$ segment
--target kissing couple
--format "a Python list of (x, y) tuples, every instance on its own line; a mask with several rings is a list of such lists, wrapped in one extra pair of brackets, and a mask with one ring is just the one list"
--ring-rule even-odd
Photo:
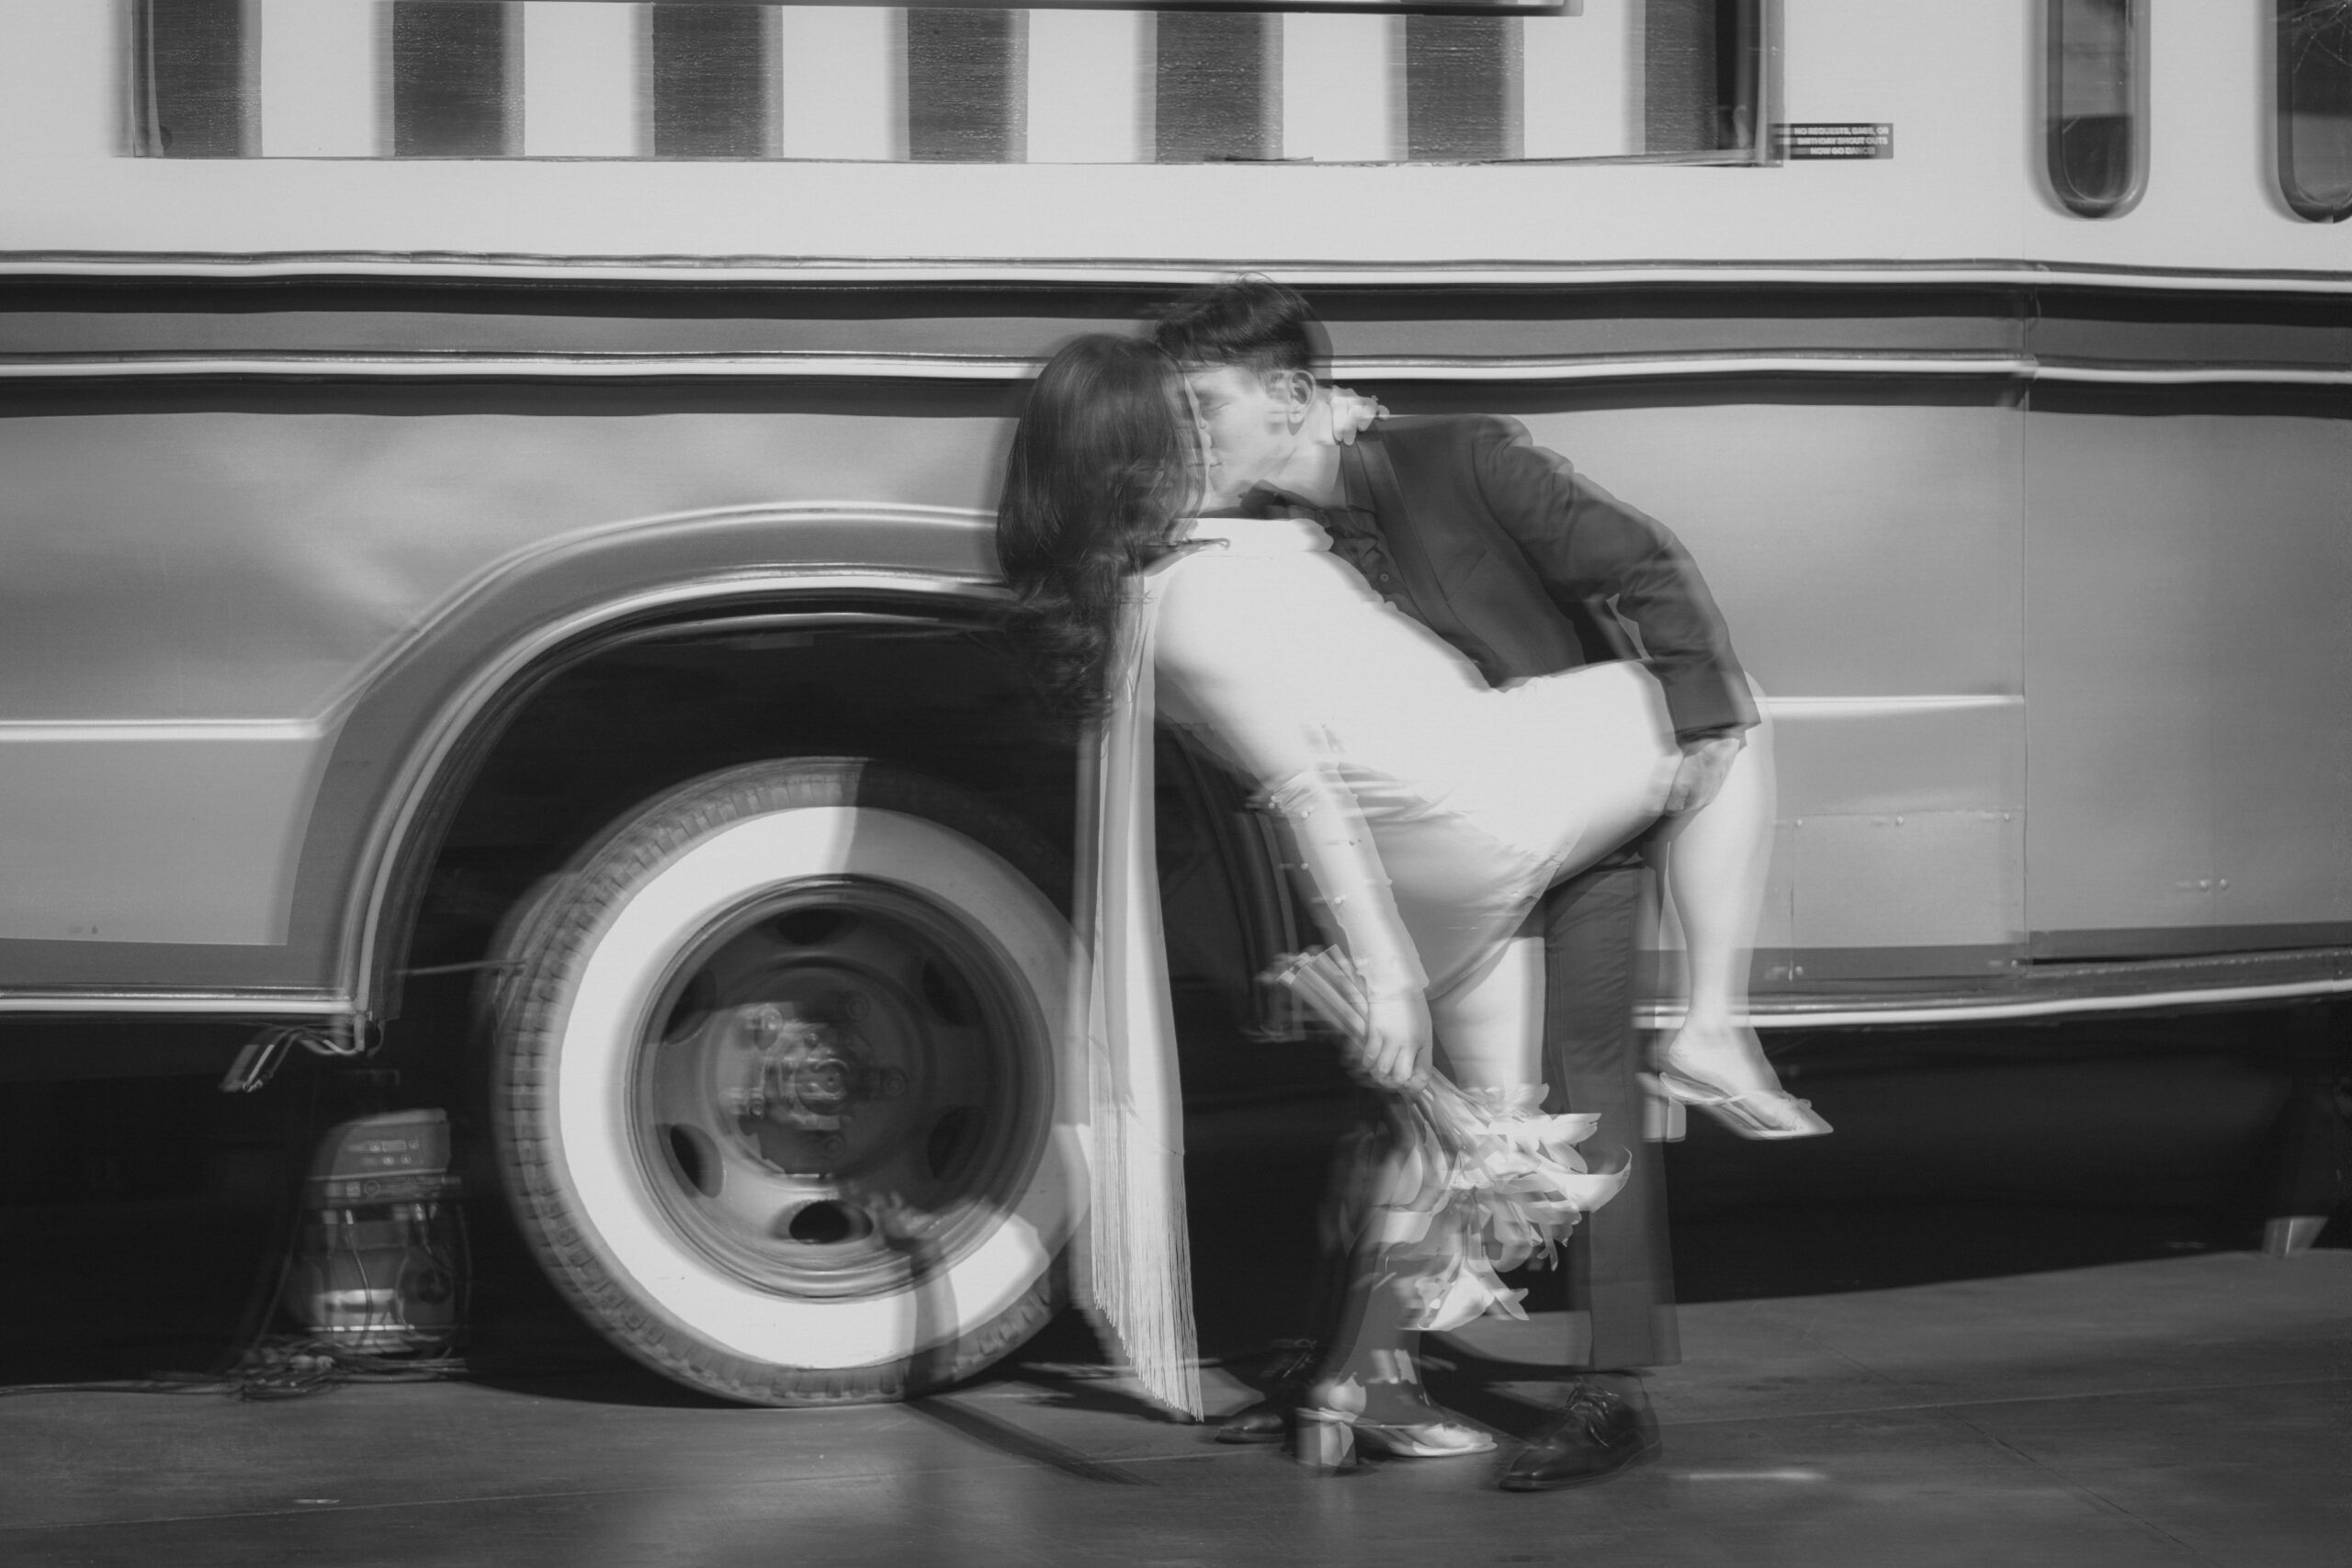
[[(1613, 897), (1603, 919), (1558, 904), (1599, 875), (1638, 892), (1642, 849), (1661, 859), (1690, 958), (1683, 1022), (1657, 1052), (1651, 1089), (1758, 1138), (1815, 1135), (1827, 1124), (1781, 1089), (1745, 1021), (1747, 974), (1770, 852), (1773, 798), (1770, 734), (1702, 580), (1670, 532), (1585, 480), (1512, 421), (1479, 416), (1397, 419), (1319, 380), (1317, 324), (1298, 294), (1248, 276), (1195, 292), (1139, 339), (1095, 333), (1065, 344), (1038, 375), (1012, 439), (996, 527), (1021, 645), (1046, 695), (1091, 736), (1089, 1038), (1096, 1177), (1084, 1289), (1148, 1390), (1171, 1407), (1199, 1415), (1182, 1213), (1181, 1122), (1151, 853), (1149, 767), (1154, 720), (1184, 726), (1245, 780), (1285, 828), (1329, 946), (1290, 961), (1281, 977), (1342, 1034), (1351, 1070), (1373, 1093), (1333, 1203), (1340, 1259), (1313, 1347), (1219, 1435), (1228, 1441), (1282, 1440), (1317, 1470), (1349, 1469), (1359, 1449), (1427, 1459), (1492, 1450), (1493, 1438), (1435, 1404), (1419, 1379), (1418, 1337), (1490, 1310), (1522, 1315), (1497, 1271), (1555, 1251), (1581, 1218), (1640, 1199), (1658, 1220), (1626, 1227), (1662, 1248), (1662, 1194), (1640, 1137), (1641, 1086), (1630, 1016), (1631, 898)], [(1502, 1478), (1507, 1489), (1543, 1490), (1598, 1479), (1658, 1450), (1636, 1369), (1675, 1359), (1661, 1257), (1592, 1265), (1593, 1365)], [(1596, 1131), (1635, 1150), (1628, 1168), (1593, 1172), (1577, 1147)], [(1605, 1061), (1576, 1062), (1573, 1018), (1598, 998)], [(1547, 1054), (1569, 1112), (1544, 1112)]]

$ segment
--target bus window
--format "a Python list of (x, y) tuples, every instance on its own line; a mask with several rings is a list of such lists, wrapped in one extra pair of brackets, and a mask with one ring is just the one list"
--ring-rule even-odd
[(1280, 158), (1280, 14), (1220, 11), (1174, 11), (1158, 14), (1154, 26), (1154, 158), (1163, 163)]
[(1766, 36), (1761, 0), (1649, 0), (1640, 8), (1644, 55), (1643, 152), (1652, 155), (1751, 153), (1758, 150)]
[(649, 7), (652, 153), (659, 158), (750, 158), (774, 155), (777, 142), (774, 62), (777, 15), (773, 7), (658, 5)]
[(2145, 181), (2143, 145), (2146, 24), (2143, 0), (2047, 0), (2046, 124), (2048, 174), (2054, 195), (2070, 211), (2086, 218), (2119, 217), (2138, 201)]
[(236, 157), (253, 151), (253, 127), (256, 100), (254, 53), (243, 0), (140, 0), (133, 13), (131, 45), (138, 66), (138, 91), (134, 95), (134, 145), (144, 155), (176, 157)]
[(1255, 11), (1205, 0), (1170, 13), (1071, 6), (1036, 13), (977, 6), (893, 6), (727, 0), (607, 4), (573, 0), (128, 0), (132, 152), (182, 157), (624, 158), (1097, 163), (1250, 160), (1360, 163), (1521, 159), (1752, 164), (1769, 160), (1761, 126), (1770, 6), (1760, 0), (1449, 0), (1444, 14), (1368, 15), (1372, 6), (1277, 0)]
[(2283, 197), (2299, 216), (2313, 221), (2338, 222), (2352, 213), (2352, 8), (2342, 0), (2275, 0), (2278, 58), (2276, 93), (2278, 175)]
[(491, 157), (516, 155), (522, 151), (521, 50), (515, 35), (519, 16), (512, 6), (474, 4), (471, 0), (402, 0), (390, 8), (392, 154), (401, 157)]
[(1404, 19), (1405, 94), (1407, 157), (1413, 160), (1504, 159), (1521, 156), (1521, 118), (1519, 102), (1521, 25), (1516, 17), (1451, 15), (1408, 15)]
[(926, 7), (905, 12), (905, 52), (908, 155), (911, 160), (978, 163), (1023, 161), (1025, 155), (1026, 68), (1025, 12), (983, 8)]

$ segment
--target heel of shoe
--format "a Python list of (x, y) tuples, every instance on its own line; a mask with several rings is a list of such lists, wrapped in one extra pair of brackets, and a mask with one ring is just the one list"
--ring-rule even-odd
[(1811, 1108), (1810, 1102), (1781, 1091), (1758, 1091), (1735, 1096), (1666, 1067), (1653, 1076), (1660, 1092), (1670, 1102), (1702, 1111), (1741, 1137), (1758, 1140), (1781, 1140), (1823, 1135), (1833, 1130), (1828, 1122)]
[(1318, 1474), (1338, 1474), (1356, 1468), (1354, 1419), (1343, 1412), (1303, 1406), (1297, 1413), (1293, 1451), (1299, 1463)]
[(1643, 1104), (1643, 1137), (1645, 1142), (1668, 1143), (1684, 1141), (1687, 1135), (1687, 1110), (1684, 1102), (1667, 1092), (1655, 1073), (1639, 1074), (1644, 1090)]

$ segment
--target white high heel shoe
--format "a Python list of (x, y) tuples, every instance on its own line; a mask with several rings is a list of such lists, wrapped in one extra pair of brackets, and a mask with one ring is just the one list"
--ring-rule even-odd
[(1823, 1135), (1834, 1130), (1825, 1119), (1812, 1110), (1808, 1101), (1790, 1095), (1777, 1087), (1736, 1092), (1674, 1064), (1671, 1042), (1657, 1053), (1657, 1071), (1645, 1077), (1662, 1098), (1708, 1113), (1741, 1137), (1762, 1140), (1781, 1140)]
[(1384, 1420), (1366, 1415), (1366, 1390), (1351, 1379), (1315, 1386), (1299, 1408), (1294, 1452), (1303, 1465), (1323, 1473), (1338, 1473), (1355, 1469), (1359, 1451), (1401, 1458), (1461, 1458), (1495, 1450), (1495, 1438), (1430, 1404), (1425, 1406), (1428, 1418), (1419, 1420)]

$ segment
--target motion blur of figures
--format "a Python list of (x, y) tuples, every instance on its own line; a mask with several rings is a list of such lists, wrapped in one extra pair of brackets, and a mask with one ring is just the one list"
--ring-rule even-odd
[[(1378, 612), (1449, 650), (1469, 682), (1486, 682), (1523, 703), (1510, 721), (1523, 731), (1517, 757), (1459, 743), (1453, 765), (1499, 770), (1517, 789), (1568, 797), (1570, 770), (1621, 744), (1577, 733), (1567, 757), (1526, 749), (1575, 732), (1572, 716), (1533, 705), (1561, 671), (1600, 665), (1640, 648), (1657, 691), (1674, 765), (1635, 809), (1583, 821), (1577, 854), (1552, 861), (1543, 908), (1543, 1010), (1530, 1018), (1535, 941), (1494, 930), (1440, 1029), (1457, 1062), (1515, 1046), (1468, 1044), (1541, 1031), (1542, 1059), (1513, 1069), (1636, 1151), (1627, 1191), (1592, 1221), (1577, 1250), (1593, 1333), (1586, 1374), (1570, 1383), (1563, 1413), (1510, 1465), (1505, 1485), (1537, 1490), (1590, 1481), (1657, 1451), (1638, 1370), (1676, 1360), (1662, 1189), (1654, 1156), (1643, 1146), (1644, 1067), (1632, 1024), (1632, 969), (1641, 860), (1630, 839), (1651, 833), (1651, 813), (1663, 813), (1690, 953), (1690, 1003), (1650, 1083), (1666, 1097), (1703, 1106), (1748, 1137), (1792, 1137), (1826, 1132), (1826, 1124), (1781, 1090), (1745, 1022), (1747, 973), (1770, 847), (1772, 789), (1769, 728), (1747, 738), (1759, 716), (1711, 593), (1672, 533), (1582, 478), (1510, 421), (1468, 417), (1376, 421), (1353, 441), (1315, 438), (1333, 422), (1317, 370), (1321, 333), (1303, 298), (1263, 278), (1240, 277), (1187, 297), (1159, 322), (1154, 340), (1181, 367), (1209, 446), (1209, 487), (1247, 515), (1293, 519)], [(1338, 1355), (1408, 1370), (1411, 1314), (1392, 1314), (1376, 1345), (1340, 1347)], [(1227, 1423), (1233, 1441), (1280, 1437), (1292, 1390)], [(1383, 856), (1435, 857), (1460, 877), (1476, 855), (1377, 830)], [(1374, 704), (1411, 705), (1414, 698), (1367, 666), (1356, 677)], [(1473, 802), (1478, 788), (1457, 783), (1438, 796)], [(1312, 624), (1294, 630), (1303, 643), (1325, 634)]]
[[(1653, 1560), (2328, 1562), (2352, 1527), (2336, 1473), (2352, 979), (2352, 3), (2159, 6), (2154, 0), (1186, 0), (1178, 8), (705, 0), (0, 0), (0, 1172), (2, 1400), (0, 1556), (220, 1561), (819, 1560)], [(1009, 632), (997, 502), (1047, 353), (1081, 333), (1115, 342), (1144, 462), (1045, 465), (1125, 541), (1088, 581), (1105, 668), (1136, 675), (1087, 740)], [(248, 1300), (300, 1332), (270, 1382), (346, 1392), (286, 1413), (54, 1387), (205, 1366)], [(1636, 908), (1710, 863), (1724, 874), (1666, 937)], [(1411, 1456), (1361, 1484), (1318, 1477), (1374, 1451)]]

